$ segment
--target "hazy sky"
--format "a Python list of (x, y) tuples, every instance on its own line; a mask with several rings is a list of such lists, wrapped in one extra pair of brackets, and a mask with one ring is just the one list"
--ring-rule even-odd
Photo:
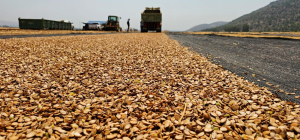
[(0, 0), (0, 20), (17, 22), (18, 17), (25, 18), (42, 18), (54, 20), (60, 20), (64, 19), (72, 21), (76, 28), (84, 26), (80, 22), (85, 22), (92, 20), (106, 21), (108, 15), (117, 15), (121, 17), (121, 26), (125, 29), (127, 19), (131, 18), (131, 26), (139, 29), (139, 26), (141, 18), (141, 12), (147, 7), (161, 7), (163, 18), (163, 22), (162, 24), (163, 30), (186, 30), (195, 25), (206, 23), (210, 23), (218, 21), (230, 21), (243, 15), (251, 12), (267, 5), (274, 0)]

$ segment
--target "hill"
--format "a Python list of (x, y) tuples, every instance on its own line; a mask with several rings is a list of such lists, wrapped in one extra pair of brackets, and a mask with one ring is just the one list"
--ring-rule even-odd
[(17, 22), (13, 22), (0, 20), (0, 26), (4, 26), (15, 27), (19, 27), (18, 23)]
[(220, 22), (216, 22), (209, 24), (203, 24), (197, 25), (187, 30), (188, 31), (200, 31), (205, 29), (212, 28), (227, 24), (229, 22), (218, 21)]
[(241, 30), (242, 26), (246, 24), (249, 25), (250, 31), (300, 31), (300, 0), (278, 0), (273, 2), (272, 2), (268, 5), (253, 12), (249, 14), (244, 15), (232, 21), (225, 25), (215, 28), (207, 29), (204, 31), (223, 31), (227, 29), (236, 29), (237, 26)]

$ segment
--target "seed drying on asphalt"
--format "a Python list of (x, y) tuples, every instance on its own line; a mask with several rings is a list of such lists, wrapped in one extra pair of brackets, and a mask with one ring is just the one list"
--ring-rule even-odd
[(299, 116), (300, 106), (294, 103), (281, 100), (266, 88), (259, 87), (239, 77), (217, 65), (213, 64), (204, 57), (181, 46), (177, 41), (169, 39), (167, 35), (163, 34), (145, 33), (147, 34), (120, 34), (100, 36), (76, 36), (16, 39), (0, 39), (0, 103), (1, 107), (0, 122), (0, 140), (35, 139), (59, 139), (63, 140), (80, 139), (84, 140), (119, 139), (127, 140), (132, 139), (138, 140), (143, 139), (225, 139), (229, 140), (238, 139), (300, 139)]

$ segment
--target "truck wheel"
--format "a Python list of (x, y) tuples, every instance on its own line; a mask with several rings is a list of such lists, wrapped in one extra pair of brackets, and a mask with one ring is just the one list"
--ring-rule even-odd
[(161, 32), (161, 30), (157, 30), (156, 32)]
[(141, 30), (141, 32), (148, 32), (148, 30)]

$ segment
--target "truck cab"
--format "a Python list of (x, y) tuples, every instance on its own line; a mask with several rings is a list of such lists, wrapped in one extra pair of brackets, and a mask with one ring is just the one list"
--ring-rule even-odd
[(84, 30), (102, 30), (103, 26), (104, 25), (101, 25), (106, 23), (106, 21), (89, 21), (86, 23), (82, 23), (84, 24), (83, 29)]
[(82, 23), (86, 25), (83, 26), (83, 30), (101, 30), (101, 26), (100, 23), (96, 22), (91, 23), (90, 22), (86, 23)]

